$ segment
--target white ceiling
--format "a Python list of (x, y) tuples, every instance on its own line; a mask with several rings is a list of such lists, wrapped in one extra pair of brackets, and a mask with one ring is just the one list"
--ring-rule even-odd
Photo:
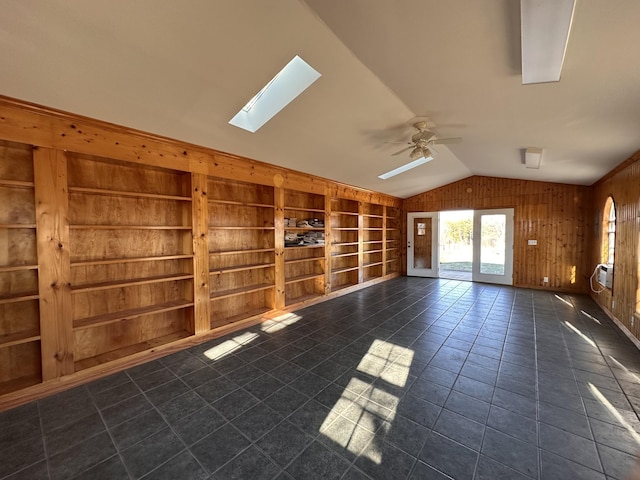
[[(109, 0), (0, 0), (0, 94), (42, 104), (402, 197), (406, 197), (474, 174), (581, 184), (591, 184), (640, 148), (640, 2), (636, 0), (578, 0), (561, 81), (553, 84), (521, 85), (519, 4), (518, 0), (289, 0)], [(234, 114), (297, 53), (323, 75), (318, 81), (254, 135), (227, 124)], [(411, 132), (411, 120), (428, 115), (440, 137), (463, 136), (464, 143), (440, 148), (434, 161), (386, 181), (376, 176), (409, 161), (408, 156), (389, 156), (403, 146), (387, 143), (407, 140)], [(545, 148), (540, 170), (525, 169), (522, 150), (529, 146)]]

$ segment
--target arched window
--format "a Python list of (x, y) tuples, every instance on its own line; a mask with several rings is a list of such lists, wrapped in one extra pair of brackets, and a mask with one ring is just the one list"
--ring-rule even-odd
[(616, 224), (616, 214), (615, 205), (612, 197), (608, 196), (603, 213), (602, 246), (602, 263), (609, 265), (613, 265), (614, 263)]

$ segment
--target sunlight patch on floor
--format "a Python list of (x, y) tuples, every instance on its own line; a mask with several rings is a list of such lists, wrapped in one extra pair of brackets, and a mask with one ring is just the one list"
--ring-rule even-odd
[(616, 419), (629, 433), (636, 442), (640, 445), (640, 436), (635, 430), (626, 420), (620, 413), (616, 407), (611, 404), (608, 400), (596, 386), (591, 383), (587, 383), (590, 390), (602, 405), (605, 406)]
[(257, 333), (247, 332), (225, 341), (205, 351), (203, 355), (212, 360), (219, 360), (231, 354), (256, 339), (259, 335)]
[(274, 333), (283, 329), (297, 322), (303, 318), (302, 316), (292, 313), (286, 313), (270, 319), (269, 319), (262, 323), (261, 330), (267, 333)]
[(355, 455), (363, 454), (378, 466), (382, 461), (382, 450), (378, 448), (365, 448), (371, 441), (375, 442), (375, 433), (381, 429), (385, 432), (391, 428), (399, 401), (397, 396), (381, 387), (386, 384), (395, 387), (404, 387), (407, 382), (413, 358), (413, 352), (405, 347), (381, 340), (374, 340), (369, 349), (357, 366), (357, 371), (372, 379), (367, 381), (355, 377), (351, 379), (320, 428), (321, 433)]

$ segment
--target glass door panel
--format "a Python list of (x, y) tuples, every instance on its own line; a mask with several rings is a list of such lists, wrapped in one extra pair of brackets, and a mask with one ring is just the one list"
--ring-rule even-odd
[(473, 280), (476, 281), (511, 285), (513, 281), (512, 277), (513, 263), (513, 209), (501, 209), (499, 210), (483, 210), (474, 212), (474, 249)]

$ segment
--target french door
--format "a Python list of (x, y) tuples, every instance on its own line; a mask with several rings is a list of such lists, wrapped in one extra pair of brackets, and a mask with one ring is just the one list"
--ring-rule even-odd
[(474, 211), (473, 234), (473, 249), (472, 280), (479, 282), (513, 285), (513, 221), (514, 209), (504, 209), (480, 210)]
[[(473, 222), (473, 246), (472, 281), (511, 285), (513, 280), (513, 208), (508, 209), (475, 210)], [(407, 218), (407, 272), (408, 276), (439, 277), (439, 212), (410, 212)]]
[(407, 248), (407, 273), (409, 276), (432, 277), (438, 277), (439, 268), (438, 247), (439, 230), (438, 226), (439, 222), (439, 212), (417, 213), (408, 213), (407, 232), (408, 241)]

